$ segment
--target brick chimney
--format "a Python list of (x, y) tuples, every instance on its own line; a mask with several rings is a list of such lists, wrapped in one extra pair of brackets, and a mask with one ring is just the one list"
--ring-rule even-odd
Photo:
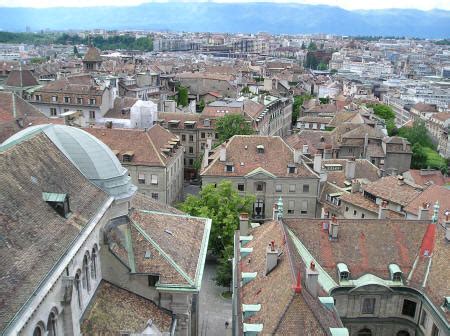
[(249, 231), (249, 214), (247, 213), (241, 213), (239, 216), (239, 225), (240, 235), (243, 236), (247, 236)]
[(322, 155), (320, 154), (315, 154), (314, 156), (314, 160), (313, 169), (316, 173), (320, 174), (321, 170), (322, 162)]
[(315, 269), (315, 264), (312, 260), (310, 264), (310, 265), (306, 267), (306, 288), (313, 297), (317, 297), (318, 295), (318, 288), (319, 290), (318, 280), (319, 272)]
[(224, 162), (226, 161), (226, 145), (224, 144), (222, 144), (219, 149), (219, 161)]
[(418, 219), (421, 220), (428, 220), (429, 218), (429, 213), (430, 203), (423, 203), (421, 207), (419, 207), (419, 214)]
[(352, 159), (347, 160), (345, 168), (345, 177), (347, 180), (351, 180), (355, 178), (356, 172), (356, 163), (355, 158), (350, 158)]
[(277, 265), (278, 263), (278, 256), (279, 252), (278, 250), (275, 246), (275, 242), (271, 240), (271, 243), (267, 246), (266, 251), (266, 270), (265, 275), (269, 274)]

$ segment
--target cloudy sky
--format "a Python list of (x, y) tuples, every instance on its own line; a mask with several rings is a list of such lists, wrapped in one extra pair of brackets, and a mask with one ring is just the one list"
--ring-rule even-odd
[[(293, 2), (309, 4), (323, 4), (342, 7), (346, 9), (373, 9), (396, 8), (413, 8), (425, 10), (435, 9), (436, 8), (450, 10), (450, 0), (430, 0), (426, 1), (420, 0), (398, 0), (394, 1), (390, 0), (250, 0), (251, 1), (287, 2)], [(150, 1), (142, 0), (129, 0), (125, 1), (121, 0), (62, 0), (58, 1), (52, 0), (0, 0), (0, 6), (19, 7), (52, 7), (67, 6), (65, 7), (77, 6), (81, 7), (86, 6), (100, 6), (111, 5), (115, 6), (136, 5)], [(214, 2), (248, 2), (249, 0), (214, 0)], [(168, 0), (152, 0), (156, 2), (168, 2)], [(178, 1), (189, 2), (185, 0), (174, 0)]]

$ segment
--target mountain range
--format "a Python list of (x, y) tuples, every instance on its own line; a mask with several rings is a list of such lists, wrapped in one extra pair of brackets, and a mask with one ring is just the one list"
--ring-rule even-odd
[(277, 34), (325, 33), (342, 35), (401, 36), (427, 38), (450, 38), (450, 11), (440, 10), (423, 11), (411, 9), (395, 9), (350, 11), (337, 7), (321, 5), (311, 5), (287, 3), (253, 2), (246, 3), (182, 2), (167, 2), (165, 3), (148, 3), (137, 6), (105, 7), (62, 7), (42, 8), (0, 7), (0, 30), (9, 31), (24, 31), (27, 25), (33, 30), (48, 29), (52, 30), (85, 29), (124, 29), (155, 30), (245, 33), (253, 33), (262, 31)]

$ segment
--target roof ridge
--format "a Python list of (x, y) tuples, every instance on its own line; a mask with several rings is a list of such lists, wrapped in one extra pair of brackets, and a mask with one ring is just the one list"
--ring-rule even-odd
[(176, 271), (193, 287), (195, 287), (195, 283), (185, 271), (166, 253), (145, 231), (144, 229), (140, 227), (138, 223), (137, 223), (131, 218), (130, 217), (130, 221), (142, 236), (149, 242), (150, 242), (153, 247), (157, 249), (166, 260), (168, 262), (169, 262)]
[(161, 156), (159, 152), (156, 148), (156, 147), (153, 142), (153, 141), (149, 135), (148, 136), (148, 132), (145, 132), (146, 135), (149, 140), (151, 145), (155, 151), (160, 161), (163, 166), (167, 166), (166, 165), (161, 157)]

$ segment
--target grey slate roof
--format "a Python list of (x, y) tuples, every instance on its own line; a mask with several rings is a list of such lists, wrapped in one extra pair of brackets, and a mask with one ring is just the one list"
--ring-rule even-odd
[[(25, 303), (58, 260), (66, 253), (68, 247), (98, 210), (109, 198), (104, 192), (86, 179), (45, 134), (41, 133), (0, 151), (0, 301), (0, 333), (4, 330), (8, 323)], [(62, 217), (48, 204), (42, 198), (42, 192), (64, 193), (69, 195), (71, 214), (67, 219)]]

